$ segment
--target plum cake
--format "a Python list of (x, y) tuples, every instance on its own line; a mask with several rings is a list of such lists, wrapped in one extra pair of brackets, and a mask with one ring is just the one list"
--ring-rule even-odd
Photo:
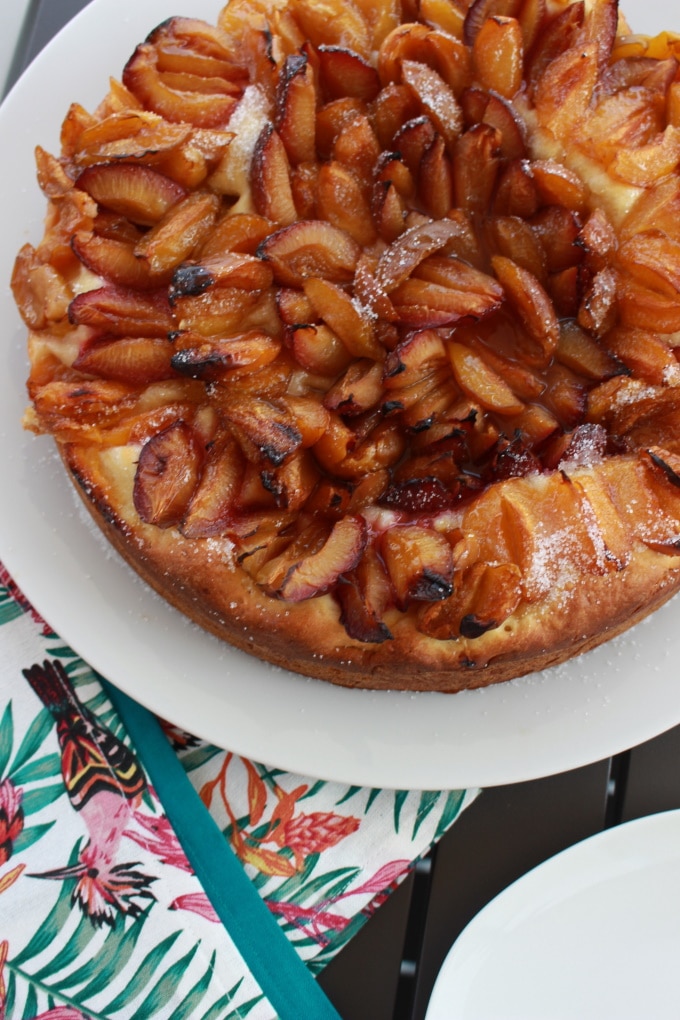
[(94, 113), (74, 103), (64, 116), (59, 155), (37, 148), (37, 177), (48, 207), (44, 237), (18, 253), (11, 286), (29, 333), (28, 429), (51, 435), (83, 501), (112, 544), (150, 585), (198, 624), (254, 655), (306, 675), (348, 686), (453, 692), (500, 682), (558, 663), (626, 629), (668, 599), (680, 584), (680, 38), (634, 36), (612, 0), (234, 0), (211, 23), (177, 16), (161, 23), (136, 49)]

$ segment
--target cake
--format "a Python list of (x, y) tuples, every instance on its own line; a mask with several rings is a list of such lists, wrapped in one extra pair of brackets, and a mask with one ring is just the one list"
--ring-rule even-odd
[(626, 630), (674, 595), (680, 583), (680, 42), (668, 32), (654, 38), (633, 35), (612, 0), (573, 3), (532, 0), (232, 0), (213, 25), (191, 17), (169, 18), (140, 43), (94, 113), (74, 103), (63, 120), (59, 154), (36, 149), (37, 175), (48, 206), (43, 239), (18, 252), (11, 287), (29, 333), (28, 429), (51, 436), (82, 500), (111, 543), (144, 580), (196, 623), (257, 658), (343, 686), (452, 692), (505, 681), (559, 663)]

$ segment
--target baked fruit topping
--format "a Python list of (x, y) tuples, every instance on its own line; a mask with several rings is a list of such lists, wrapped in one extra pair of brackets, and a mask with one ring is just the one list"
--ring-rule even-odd
[(27, 428), (53, 436), (88, 508), (120, 552), (159, 592), (199, 623), (242, 649), (303, 673), (345, 685), (451, 691), (503, 681), (568, 658), (625, 629), (675, 593), (680, 578), (680, 38), (633, 36), (613, 0), (231, 0), (214, 26), (193, 18), (169, 18), (142, 42), (93, 114), (74, 103), (63, 122), (59, 156), (37, 149), (38, 180), (49, 204), (44, 238), (18, 253), (11, 286), (30, 335)]

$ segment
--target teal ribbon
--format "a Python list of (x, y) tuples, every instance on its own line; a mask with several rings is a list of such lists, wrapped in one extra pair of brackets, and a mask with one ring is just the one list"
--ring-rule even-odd
[(126, 727), (186, 855), (216, 912), (260, 987), (282, 1020), (341, 1020), (339, 1015), (296, 952), (265, 905), (224, 836), (196, 792), (154, 715), (107, 682), (102, 681), (107, 694)]

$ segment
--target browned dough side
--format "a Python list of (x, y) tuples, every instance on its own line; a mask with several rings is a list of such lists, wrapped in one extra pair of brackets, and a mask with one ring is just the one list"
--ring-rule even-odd
[(473, 639), (436, 640), (418, 632), (411, 614), (396, 614), (388, 620), (394, 639), (375, 646), (350, 639), (340, 621), (338, 606), (329, 594), (299, 603), (285, 603), (264, 594), (232, 557), (229, 539), (186, 540), (178, 531), (142, 524), (135, 513), (131, 496), (133, 470), (110, 473), (95, 448), (70, 445), (60, 451), (88, 511), (116, 550), (153, 589), (195, 623), (239, 649), (294, 672), (349, 687), (398, 690), (454, 692), (491, 685), (552, 666), (595, 647), (631, 627), (665, 603), (680, 587), (680, 555), (657, 552), (637, 542), (625, 570), (598, 575), (582, 574), (567, 597), (554, 591), (541, 601), (522, 605), (504, 624)]

